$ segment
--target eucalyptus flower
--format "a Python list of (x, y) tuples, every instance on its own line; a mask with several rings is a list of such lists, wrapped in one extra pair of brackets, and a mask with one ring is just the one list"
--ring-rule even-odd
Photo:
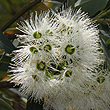
[[(95, 25), (93, 21), (85, 14), (80, 10), (74, 11), (70, 8), (61, 12), (56, 13), (52, 11), (45, 12), (38, 16), (36, 11), (35, 14), (31, 14), (30, 20), (26, 20), (20, 24), (17, 29), (19, 29), (23, 34), (17, 36), (22, 46), (19, 46), (17, 50), (13, 51), (14, 56), (12, 59), (13, 63), (10, 66), (9, 72), (13, 72), (13, 76), (9, 80), (17, 85), (20, 85), (20, 92), (28, 97), (32, 98), (36, 101), (44, 100), (44, 109), (47, 110), (51, 107), (55, 110), (67, 110), (71, 108), (75, 110), (80, 110), (84, 109), (87, 110), (92, 109), (96, 109), (96, 110), (100, 108), (98, 102), (103, 102), (104, 108), (105, 108), (109, 100), (105, 101), (105, 98), (101, 97), (101, 95), (97, 95), (98, 87), (101, 82), (104, 86), (105, 80), (105, 76), (99, 76), (98, 72), (94, 72), (97, 68), (102, 62), (101, 55), (103, 54), (99, 50), (99, 39), (97, 25)], [(87, 102), (87, 107), (86, 105)]]

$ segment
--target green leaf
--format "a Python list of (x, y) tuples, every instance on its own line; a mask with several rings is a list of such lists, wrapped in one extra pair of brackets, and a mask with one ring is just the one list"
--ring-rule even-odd
[(42, 1), (41, 3), (39, 3), (33, 7), (31, 8), (36, 11), (37, 11), (38, 14), (42, 13), (40, 12), (42, 11), (40, 10), (45, 11), (49, 9)]
[(2, 32), (0, 29), (0, 49), (4, 49), (4, 51), (10, 54), (15, 48), (14, 46), (9, 40)]
[(10, 100), (3, 98), (3, 97), (0, 93), (0, 110), (14, 110), (11, 106), (12, 103), (11, 100)]
[(107, 2), (105, 9), (110, 8), (110, 0), (108, 0), (108, 4)]
[(6, 72), (8, 68), (9, 64), (7, 63), (0, 63), (0, 70)]
[(102, 44), (103, 50), (105, 54), (107, 60), (110, 66), (110, 56), (107, 49), (105, 44), (104, 43), (103, 39), (99, 36), (100, 39)]
[(3, 76), (6, 75), (7, 75), (7, 73), (3, 71), (0, 70), (0, 78), (1, 80)]
[(33, 7), (32, 8), (33, 10), (37, 11), (38, 14), (40, 14), (42, 9), (42, 11), (47, 11), (47, 10), (56, 6), (56, 4), (52, 1), (45, 1), (40, 3), (39, 3)]
[(73, 6), (73, 8), (76, 2), (77, 1), (79, 0), (67, 0), (67, 6), (70, 7), (68, 6)]
[[(83, 11), (87, 12), (89, 15), (90, 16), (92, 16), (96, 14), (97, 12), (102, 10), (106, 5), (109, 0), (78, 0), (76, 4), (76, 7), (79, 8), (81, 7)], [(69, 1), (71, 2), (73, 0)]]
[(109, 38), (110, 38), (110, 35), (105, 31), (103, 30), (105, 29), (100, 29), (100, 33), (105, 36)]
[(110, 44), (110, 38), (104, 43), (106, 44)]
[(11, 61), (11, 57), (7, 56), (6, 57), (5, 55), (0, 58), (0, 63), (8, 63), (8, 65)]
[(20, 104), (20, 103), (13, 101), (13, 108), (16, 110), (25, 110), (25, 107)]

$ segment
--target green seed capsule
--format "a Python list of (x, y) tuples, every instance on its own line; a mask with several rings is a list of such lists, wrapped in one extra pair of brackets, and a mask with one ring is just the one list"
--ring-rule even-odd
[(39, 51), (34, 47), (30, 47), (29, 49), (31, 53), (32, 52), (34, 54), (35, 54)]
[(69, 44), (68, 44), (65, 49), (65, 52), (71, 55), (75, 52), (75, 47), (73, 45)]
[(36, 39), (37, 39), (41, 38), (42, 34), (40, 33), (42, 32), (36, 31), (33, 33), (33, 37)]
[(67, 71), (65, 74), (66, 77), (70, 77), (72, 74), (72, 72), (71, 71)]
[(45, 45), (44, 48), (45, 51), (47, 52), (51, 51), (52, 47), (49, 45)]
[(42, 62), (38, 62), (36, 66), (37, 69), (41, 71), (45, 70), (46, 66), (45, 62), (41, 61)]
[(106, 80), (105, 79), (103, 76), (99, 76), (97, 79), (98, 84), (99, 83), (102, 83)]

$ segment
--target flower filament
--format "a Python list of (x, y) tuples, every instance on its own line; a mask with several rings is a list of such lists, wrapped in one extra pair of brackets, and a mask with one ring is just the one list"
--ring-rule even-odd
[(70, 77), (72, 74), (72, 72), (70, 71), (66, 71), (65, 75), (66, 77)]

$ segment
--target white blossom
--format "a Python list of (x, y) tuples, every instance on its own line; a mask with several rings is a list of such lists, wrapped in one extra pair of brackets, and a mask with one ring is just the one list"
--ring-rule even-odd
[[(61, 12), (56, 13), (52, 11), (50, 17), (50, 11), (43, 13), (38, 17), (36, 12), (34, 17), (33, 13), (28, 21), (26, 20), (20, 24), (18, 28), (23, 34), (18, 36), (20, 43), (24, 46), (19, 46), (17, 50), (13, 51), (14, 56), (12, 60), (15, 64), (11, 64), (9, 72), (13, 72), (13, 76), (9, 80), (17, 85), (20, 85), (20, 92), (28, 97), (34, 98), (35, 102), (38, 101), (44, 100), (44, 109), (47, 110), (51, 107), (55, 110), (67, 110), (71, 108), (74, 110), (98, 110), (102, 110), (106, 108), (106, 110), (110, 110), (109, 103), (110, 99), (108, 98), (109, 94), (105, 92), (109, 92), (109, 76), (110, 72), (107, 76), (105, 74), (101, 75), (96, 71), (98, 67), (102, 62), (101, 55), (103, 54), (99, 50), (99, 39), (97, 25), (95, 25), (93, 21), (85, 14), (80, 9), (76, 11), (72, 11), (72, 8), (68, 8), (68, 9)], [(106, 98), (103, 98), (105, 94)], [(101, 93), (100, 90), (100, 86), (101, 88)]]

